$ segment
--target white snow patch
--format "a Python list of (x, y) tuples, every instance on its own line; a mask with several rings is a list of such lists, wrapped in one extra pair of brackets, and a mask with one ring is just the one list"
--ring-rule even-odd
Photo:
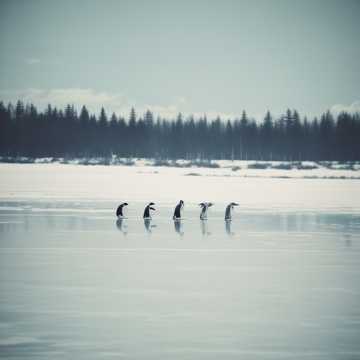
[[(110, 200), (116, 203), (120, 201), (143, 202), (153, 201), (157, 203), (172, 204), (182, 199), (188, 204), (209, 201), (217, 203), (238, 202), (242, 208), (255, 209), (283, 209), (316, 210), (320, 209), (348, 211), (360, 211), (360, 201), (359, 180), (334, 179), (330, 180), (313, 178), (303, 179), (303, 172), (311, 173), (313, 177), (322, 176), (330, 171), (346, 178), (347, 170), (316, 169), (312, 170), (262, 170), (248, 169), (240, 176), (230, 169), (222, 168), (215, 169), (203, 168), (191, 169), (187, 168), (120, 166), (84, 166), (52, 163), (54, 164), (0, 164), (0, 196), (1, 200), (38, 199), (48, 199), (93, 200)], [(202, 176), (184, 176), (194, 171)], [(287, 177), (281, 178), (284, 174), (291, 173)], [(139, 169), (148, 171), (140, 174)]]

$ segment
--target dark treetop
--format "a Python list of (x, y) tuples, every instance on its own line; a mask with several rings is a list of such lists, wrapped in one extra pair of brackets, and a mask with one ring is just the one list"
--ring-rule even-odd
[(334, 160), (347, 161), (360, 160), (360, 114), (341, 113), (336, 118), (329, 112), (322, 114), (319, 119), (315, 118), (310, 121), (305, 117), (301, 118), (296, 110), (287, 110), (285, 114), (275, 119), (268, 112), (262, 122), (258, 123), (248, 117), (245, 110), (239, 119), (228, 120), (217, 118), (210, 121), (205, 116), (195, 120), (192, 116), (185, 119), (180, 113), (175, 120), (159, 118), (155, 120), (150, 110), (138, 118), (133, 108), (127, 120), (114, 114), (109, 118), (103, 108), (98, 116), (89, 113), (84, 105), (79, 113), (69, 104), (63, 111), (49, 105), (45, 111), (39, 112), (33, 104), (24, 105), (20, 100), (16, 105), (0, 103), (0, 156), (55, 157), (78, 157), (109, 156), (113, 154), (123, 157), (141, 157), (165, 159), (233, 159), (256, 160), (311, 160), (315, 161), (326, 160)]

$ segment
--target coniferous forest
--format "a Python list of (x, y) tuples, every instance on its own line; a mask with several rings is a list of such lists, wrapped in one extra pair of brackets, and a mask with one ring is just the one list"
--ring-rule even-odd
[(0, 103), (0, 156), (55, 157), (87, 157), (116, 155), (120, 157), (139, 157), (165, 159), (223, 159), (301, 161), (307, 160), (316, 161), (349, 161), (360, 160), (360, 114), (341, 113), (336, 118), (329, 112), (322, 114), (319, 118), (309, 119), (300, 116), (297, 111), (288, 109), (282, 116), (274, 118), (269, 111), (261, 122), (248, 117), (245, 110), (238, 119), (208, 119), (204, 116), (197, 119), (191, 116), (185, 118), (180, 114), (174, 119), (155, 118), (150, 111), (138, 116), (133, 108), (126, 119), (113, 114), (109, 117), (103, 108), (99, 115), (90, 114), (84, 105), (79, 114), (71, 104), (60, 110), (50, 105), (44, 111), (40, 111), (32, 104), (25, 104), (19, 101), (15, 105)]

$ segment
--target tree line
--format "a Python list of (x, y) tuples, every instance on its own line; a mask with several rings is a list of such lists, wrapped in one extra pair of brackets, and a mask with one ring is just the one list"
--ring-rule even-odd
[(52, 157), (104, 157), (115, 155), (122, 157), (140, 157), (164, 159), (223, 159), (301, 161), (305, 160), (320, 161), (334, 160), (343, 161), (351, 161), (360, 160), (360, 113), (351, 114), (344, 112), (335, 117), (328, 110), (319, 117), (309, 120), (305, 117), (301, 118), (297, 111), (288, 109), (283, 115), (275, 118), (268, 112), (260, 123), (248, 117), (244, 110), (240, 117), (232, 120), (218, 118), (210, 120), (205, 116), (196, 119), (192, 116), (184, 118), (182, 114), (171, 120), (158, 117), (155, 119), (151, 111), (147, 111), (139, 117), (133, 107), (128, 118), (118, 117), (114, 112), (109, 118), (103, 107), (98, 116), (89, 112), (84, 105), (79, 114), (73, 105), (67, 105), (64, 110), (48, 105), (44, 111), (40, 111), (32, 104), (25, 104), (19, 100), (16, 104), (0, 102), (0, 156)]

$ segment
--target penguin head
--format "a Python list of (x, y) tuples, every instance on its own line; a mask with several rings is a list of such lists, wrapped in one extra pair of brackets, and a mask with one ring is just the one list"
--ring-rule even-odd
[(233, 206), (237, 206), (240, 204), (233, 202), (231, 202), (230, 205)]
[(128, 203), (124, 202), (123, 204), (122, 202), (122, 206), (128, 206)]
[(182, 205), (184, 205), (184, 201), (182, 200), (180, 200), (179, 204)]
[(151, 202), (150, 201), (149, 206), (155, 205), (155, 203)]
[(198, 205), (203, 208), (205, 207), (209, 207), (213, 206), (213, 203), (209, 202), (203, 202)]

